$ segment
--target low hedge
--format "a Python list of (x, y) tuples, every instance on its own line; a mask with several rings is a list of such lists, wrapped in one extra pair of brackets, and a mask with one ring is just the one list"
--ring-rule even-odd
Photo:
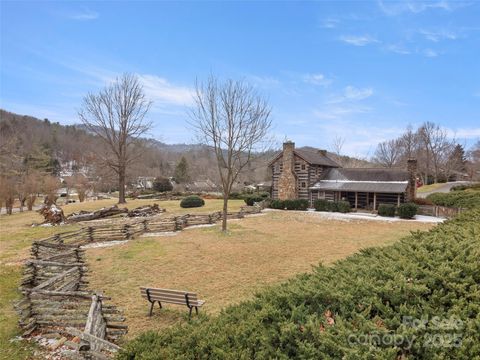
[(198, 196), (193, 195), (191, 196), (185, 197), (185, 198), (181, 200), (180, 205), (183, 208), (189, 208), (200, 207), (204, 206), (205, 202), (203, 199)]
[(283, 200), (275, 199), (270, 202), (269, 207), (273, 209), (279, 209), (284, 210), (285, 208), (285, 202)]
[(260, 202), (264, 200), (264, 198), (258, 195), (246, 195), (248, 196), (244, 196), (244, 201), (247, 205), (252, 206), (256, 203)]
[(318, 199), (314, 201), (314, 207), (316, 211), (321, 211), (336, 212), (347, 213), (351, 211), (351, 207), (349, 202), (341, 200), (343, 201), (334, 202), (323, 199)]
[(397, 212), (399, 217), (403, 219), (410, 219), (414, 218), (418, 211), (418, 207), (416, 204), (412, 203), (404, 203), (397, 207)]
[(121, 359), (355, 359), (474, 359), (480, 354), (480, 334), (478, 330), (480, 315), (480, 266), (478, 260), (480, 253), (480, 208), (464, 213), (426, 232), (416, 232), (388, 247), (366, 249), (332, 266), (318, 266), (310, 273), (300, 275), (283, 284), (265, 289), (251, 300), (226, 308), (217, 316), (204, 315), (165, 330), (147, 332), (126, 344), (117, 356)]
[(427, 199), (436, 205), (448, 207), (466, 208), (469, 209), (477, 207), (480, 207), (480, 191), (470, 190), (461, 191), (461, 190), (451, 192), (447, 193), (434, 193), (427, 196)]
[(284, 200), (284, 204), (286, 209), (289, 210), (301, 210), (303, 211), (308, 209), (309, 204), (308, 200), (304, 199), (296, 199), (294, 200)]
[(380, 204), (378, 207), (378, 215), (388, 217), (394, 217), (395, 215), (396, 210), (396, 206), (391, 204)]

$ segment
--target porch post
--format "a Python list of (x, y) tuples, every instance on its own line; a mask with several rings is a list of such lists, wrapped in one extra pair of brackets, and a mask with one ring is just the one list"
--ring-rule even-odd
[(358, 207), (358, 192), (355, 192), (355, 209), (359, 208)]
[(376, 193), (374, 192), (373, 207), (374, 212), (376, 209)]
[(400, 202), (401, 196), (400, 194), (397, 194), (397, 206), (400, 206)]

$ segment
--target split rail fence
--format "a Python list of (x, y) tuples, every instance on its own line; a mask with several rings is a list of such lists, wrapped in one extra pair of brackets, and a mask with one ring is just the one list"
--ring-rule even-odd
[[(122, 311), (112, 304), (107, 303), (111, 299), (88, 289), (88, 271), (82, 246), (98, 242), (132, 239), (144, 233), (153, 232), (166, 232), (179, 231), (190, 226), (212, 224), (222, 220), (222, 212), (216, 212), (211, 214), (162, 217), (155, 216), (121, 224), (89, 226), (76, 231), (60, 233), (45, 239), (34, 241), (31, 250), (31, 259), (26, 262), (20, 288), (23, 297), (15, 306), (20, 318), (19, 323), (25, 336), (36, 334), (59, 334), (64, 344), (73, 350), (63, 354), (74, 359), (104, 359), (120, 348), (115, 344), (128, 330)], [(245, 206), (240, 211), (228, 214), (228, 219), (239, 219), (251, 214), (260, 213), (262, 208), (254, 206)], [(76, 341), (66, 340), (73, 337)]]

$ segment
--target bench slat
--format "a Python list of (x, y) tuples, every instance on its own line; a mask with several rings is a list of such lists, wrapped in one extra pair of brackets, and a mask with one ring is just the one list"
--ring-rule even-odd
[[(181, 302), (186, 304), (186, 300), (185, 297), (172, 297), (164, 296), (152, 295), (151, 293), (150, 298), (150, 300), (155, 301), (165, 301), (163, 302), (174, 301)], [(198, 299), (193, 299), (189, 298), (189, 301), (190, 303), (198, 301)], [(141, 294), (143, 298), (148, 299), (148, 296), (145, 294), (143, 293)]]
[(188, 296), (195, 295), (196, 295), (196, 293), (188, 291), (178, 290), (166, 289), (156, 288), (144, 287), (140, 287), (140, 290), (145, 291), (149, 288), (150, 292), (168, 293), (175, 294), (184, 294), (186, 293), (190, 295)]
[[(155, 297), (159, 297), (173, 299), (185, 300), (185, 295), (184, 293), (178, 294), (170, 294), (160, 293), (152, 291), (149, 292), (151, 298)], [(188, 294), (189, 300), (197, 300), (197, 298), (196, 294)], [(141, 294), (147, 296), (147, 292), (145, 291), (141, 291)]]

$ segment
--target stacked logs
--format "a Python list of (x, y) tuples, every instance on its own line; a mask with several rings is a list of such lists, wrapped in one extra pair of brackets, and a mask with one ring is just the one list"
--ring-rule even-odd
[[(34, 241), (31, 250), (32, 258), (26, 262), (20, 289), (25, 297), (15, 305), (20, 318), (19, 323), (26, 337), (35, 332), (44, 334), (51, 333), (61, 333), (70, 337), (74, 336), (82, 340), (79, 342), (66, 341), (64, 342), (75, 351), (68, 357), (101, 359), (118, 349), (118, 345), (112, 344), (127, 332), (127, 326), (121, 323), (126, 321), (121, 311), (113, 305), (103, 303), (109, 299), (88, 289), (88, 271), (82, 246), (95, 242), (132, 239), (147, 232), (179, 231), (189, 226), (213, 224), (223, 219), (221, 211), (209, 214), (201, 214), (174, 216), (163, 218), (153, 217), (139, 221), (130, 221), (122, 224), (93, 226), (85, 227), (77, 231), (65, 232), (42, 240)], [(245, 206), (239, 212), (229, 213), (227, 218), (242, 218), (246, 215), (261, 212), (261, 208), (254, 206)]]
[[(25, 264), (24, 273), (20, 288), (24, 298), (15, 305), (20, 318), (19, 322), (25, 337), (34, 333), (71, 335), (71, 331), (65, 329), (70, 328), (76, 329), (81, 333), (91, 323), (103, 323), (104, 333), (95, 332), (89, 335), (96, 336), (100, 335), (100, 343), (109, 343), (116, 340), (127, 332), (127, 326), (122, 324), (125, 319), (120, 311), (113, 305), (96, 306), (97, 311), (91, 312), (93, 298), (97, 304), (106, 298), (88, 290), (87, 271), (84, 254), (79, 238), (85, 235), (83, 231), (55, 235), (50, 238), (34, 242), (31, 249), (32, 258)], [(77, 351), (79, 356), (91, 358), (102, 358), (99, 354), (91, 353), (90, 347), (86, 346), (82, 355)], [(74, 348), (75, 342), (68, 341)], [(113, 344), (110, 348), (117, 346)]]

